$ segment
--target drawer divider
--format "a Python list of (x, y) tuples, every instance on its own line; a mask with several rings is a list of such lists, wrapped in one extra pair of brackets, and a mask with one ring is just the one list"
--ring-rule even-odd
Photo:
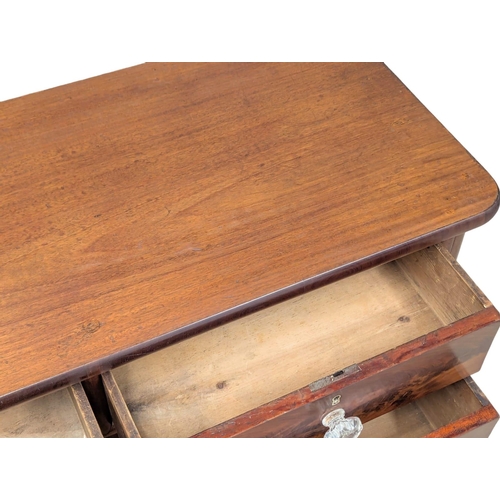
[(136, 438), (140, 438), (141, 436), (137, 428), (119, 388), (112, 373), (110, 372), (106, 372), (102, 374), (102, 379), (104, 387), (109, 404), (114, 423), (119, 437)]
[(77, 411), (81, 423), (87, 438), (102, 438), (103, 436), (87, 397), (81, 383), (77, 383), (67, 388)]

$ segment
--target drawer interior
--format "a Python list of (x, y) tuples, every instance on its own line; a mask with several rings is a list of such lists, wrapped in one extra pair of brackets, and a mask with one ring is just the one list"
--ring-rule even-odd
[(399, 408), (391, 412), (365, 423), (360, 438), (418, 438), (426, 436), (441, 428), (445, 427), (459, 420), (474, 414), (483, 408), (483, 404), (481, 400), (481, 395), (477, 396), (476, 386), (470, 378), (458, 382)]
[(481, 310), (490, 304), (446, 251), (440, 247), (431, 247), (398, 260), (360, 273), (260, 311), (115, 369), (113, 374), (141, 435), (145, 437), (173, 437), (190, 436), (298, 389), (347, 366), (364, 361)]
[(6, 409), (0, 412), (0, 438), (10, 437), (37, 438), (69, 438), (102, 437), (101, 433), (84, 392), (80, 383), (76, 385)]

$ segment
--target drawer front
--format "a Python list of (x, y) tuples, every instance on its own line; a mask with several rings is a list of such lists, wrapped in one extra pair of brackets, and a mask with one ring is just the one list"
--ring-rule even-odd
[(499, 325), (500, 315), (444, 247), (436, 246), (311, 292), (285, 303), (276, 305), (113, 370), (114, 382), (126, 405), (128, 416), (143, 437), (160, 437), (305, 436), (316, 433), (323, 414), (332, 408), (332, 402), (339, 399), (348, 416), (355, 415), (367, 422), (406, 403), (447, 386), (479, 370)]
[(67, 388), (4, 410), (0, 414), (0, 437), (25, 437), (29, 438), (42, 437), (70, 438), (91, 437), (103, 437), (82, 385), (78, 383)]

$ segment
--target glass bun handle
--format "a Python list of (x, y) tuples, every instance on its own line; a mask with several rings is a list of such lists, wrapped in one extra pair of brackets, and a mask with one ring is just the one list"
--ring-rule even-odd
[(340, 408), (330, 412), (322, 418), (322, 424), (330, 429), (325, 434), (324, 438), (357, 438), (361, 432), (363, 428), (361, 421), (358, 417), (345, 417), (345, 411)]

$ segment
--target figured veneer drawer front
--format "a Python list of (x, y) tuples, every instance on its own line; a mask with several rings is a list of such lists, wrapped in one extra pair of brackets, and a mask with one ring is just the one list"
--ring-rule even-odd
[(291, 436), (315, 432), (322, 415), (331, 408), (333, 398), (339, 395), (347, 415), (358, 415), (366, 422), (417, 398), (451, 384), (479, 370), (498, 327), (500, 316), (444, 248), (435, 246), (355, 275), (240, 319), (113, 370), (116, 389), (123, 397), (132, 420), (143, 437), (220, 436)]
[(40, 437), (47, 438), (51, 437), (62, 438), (103, 437), (82, 386), (78, 383), (70, 387), (18, 405), (7, 409), (0, 412), (0, 437), (20, 437), (33, 438)]

